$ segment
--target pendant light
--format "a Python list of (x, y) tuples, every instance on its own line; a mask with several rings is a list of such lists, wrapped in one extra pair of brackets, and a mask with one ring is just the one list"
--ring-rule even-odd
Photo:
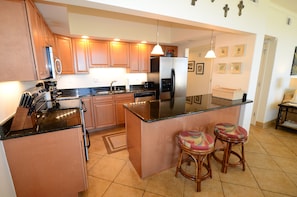
[(157, 43), (154, 47), (151, 53), (153, 55), (164, 55), (164, 53), (161, 46), (159, 44), (159, 29), (158, 31), (159, 27), (158, 29), (159, 25), (159, 21), (157, 21), (157, 32), (156, 37)]
[(212, 32), (210, 46), (211, 48), (210, 49), (205, 56), (205, 58), (216, 58), (215, 52), (213, 50), (213, 29)]

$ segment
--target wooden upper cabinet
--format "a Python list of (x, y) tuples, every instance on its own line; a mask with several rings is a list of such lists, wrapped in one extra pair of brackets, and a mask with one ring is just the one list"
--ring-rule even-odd
[(90, 40), (89, 41), (89, 66), (92, 67), (109, 67), (110, 65), (110, 56), (109, 47), (109, 43), (108, 41)]
[(144, 72), (144, 73), (149, 71), (150, 58), (149, 45), (143, 44), (137, 44), (131, 43), (130, 46), (130, 56), (129, 60), (130, 72)]
[(73, 59), (73, 55), (71, 38), (66, 37), (57, 35), (56, 38), (56, 44), (57, 54), (62, 63), (62, 74), (74, 74), (75, 72)]
[(33, 44), (33, 48), (36, 68), (38, 76), (38, 79), (44, 79), (49, 77), (50, 75), (49, 69), (47, 65), (47, 59), (45, 47), (46, 47), (46, 25), (42, 17), (39, 13), (37, 9), (32, 1), (26, 1), (26, 5), (28, 14), (29, 24), (31, 32), (31, 36)]
[(88, 40), (86, 39), (72, 39), (73, 51), (74, 57), (74, 61), (75, 69), (76, 73), (87, 73), (89, 72), (88, 55)]
[(111, 67), (128, 67), (129, 63), (129, 43), (121, 42), (110, 42), (110, 53), (111, 63)]
[(0, 59), (1, 63), (0, 70), (0, 81), (24, 81), (35, 80), (37, 79), (35, 67), (35, 63), (33, 57), (32, 44), (30, 38), (30, 32), (29, 30), (25, 3), (22, 1), (16, 1), (2, 0), (0, 8), (0, 19), (1, 23), (0, 28), (0, 55)]

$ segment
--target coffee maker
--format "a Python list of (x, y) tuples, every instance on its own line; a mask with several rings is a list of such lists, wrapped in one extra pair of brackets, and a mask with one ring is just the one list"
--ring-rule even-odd
[(47, 92), (46, 98), (48, 106), (48, 108), (53, 108), (57, 107), (57, 101), (56, 101), (58, 89), (57, 91), (57, 81), (51, 80), (49, 81), (44, 81), (44, 86)]

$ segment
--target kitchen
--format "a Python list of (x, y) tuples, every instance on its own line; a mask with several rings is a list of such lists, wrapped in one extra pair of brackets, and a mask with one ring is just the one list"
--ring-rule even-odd
[[(225, 26), (229, 28), (245, 30), (249, 32), (258, 32), (256, 42), (252, 48), (249, 48), (249, 55), (254, 58), (247, 60), (252, 62), (245, 63), (251, 68), (251, 76), (257, 76), (259, 66), (261, 50), (263, 43), (263, 36), (267, 30), (263, 30), (257, 26), (256, 27), (245, 24), (245, 28), (238, 21), (235, 9), (229, 9), (234, 13), (225, 18), (224, 18), (220, 11), (217, 12), (218, 14), (212, 18), (208, 18), (208, 13), (203, 12), (203, 5), (220, 10), (223, 3), (216, 2), (212, 4), (209, 2), (197, 3), (196, 7), (190, 7), (189, 3), (181, 2), (175, 6), (185, 7), (187, 4), (188, 9), (192, 10), (191, 13), (198, 10), (202, 11), (198, 14), (204, 15), (200, 20), (210, 24), (221, 26), (227, 18), (231, 24)], [(84, 85), (88, 82), (98, 85), (109, 86), (109, 84), (115, 77), (109, 77), (111, 73), (116, 74), (116, 78), (123, 74), (128, 75), (131, 83), (140, 84), (144, 81), (146, 81), (146, 76), (142, 74), (128, 74), (120, 69), (116, 69), (110, 72), (108, 71), (104, 72), (96, 71), (94, 69), (94, 75), (92, 75), (93, 71), (89, 72), (91, 76), (65, 76), (61, 77), (60, 81), (64, 86), (66, 88), (72, 88), (73, 86), (80, 87)], [(6, 104), (0, 107), (4, 110), (1, 113), (1, 120), (7, 119), (7, 117), (14, 113), (17, 105), (20, 93), (35, 84), (31, 82), (20, 82), (22, 83), (15, 82), (11, 83), (7, 82), (3, 82), (1, 85), (1, 92), (5, 92), (6, 97), (1, 97), (1, 102)], [(276, 64), (287, 65), (285, 68), (281, 69), (281, 72), (276, 72), (285, 75), (290, 68), (292, 53), (288, 53), (280, 52), (280, 55), (276, 54)], [(256, 22), (260, 18), (260, 12), (256, 8), (251, 5), (249, 8), (255, 11), (251, 11), (246, 7), (243, 14), (240, 19), (247, 21), (251, 20)], [(279, 38), (278, 42), (281, 48), (285, 51), (288, 49), (293, 48), (294, 43), (290, 41), (290, 43), (283, 41)], [(289, 79), (284, 77), (281, 81), (277, 81), (279, 78), (278, 74), (275, 74), (275, 83), (279, 84), (282, 87), (287, 87), (289, 83)], [(249, 98), (253, 99), (254, 92), (255, 90), (251, 87), (256, 87), (256, 80), (246, 82), (251, 84), (245, 86), (251, 88), (248, 92)], [(276, 91), (282, 92), (278, 94), (275, 92), (271, 93), (274, 97), (281, 101), (281, 97), (283, 88), (278, 88)], [(171, 1), (167, 1), (160, 3), (164, 6), (163, 13), (170, 12), (169, 10), (165, 11), (165, 5), (171, 4)], [(202, 45), (209, 45), (210, 31), (208, 30), (209, 35), (204, 40)], [(86, 27), (82, 28), (84, 24), (79, 24), (78, 27), (70, 27), (72, 28), (76, 28), (81, 31), (87, 28)], [(155, 41), (155, 34), (154, 32), (146, 37), (153, 37), (149, 40)], [(179, 53), (182, 57), (184, 53), (183, 47), (179, 47)], [(19, 90), (16, 96), (15, 93), (9, 93), (11, 89)], [(277, 31), (271, 34), (274, 35), (284, 35), (276, 30)], [(160, 40), (166, 40), (166, 38), (162, 38), (165, 34), (160, 34)], [(126, 77), (121, 77), (124, 85), (126, 82)], [(289, 30), (285, 37), (292, 37)], [(172, 16), (176, 16), (174, 15), (179, 12), (175, 11), (175, 13), (168, 13)], [(259, 5), (260, 9), (264, 9), (260, 1)], [(283, 26), (281, 21), (275, 25)], [(138, 5), (130, 4), (131, 8)], [(106, 35), (106, 32), (101, 29), (102, 33)], [(92, 76), (99, 76), (99, 80)], [(151, 8), (151, 12), (154, 13), (154, 8)], [(220, 41), (227, 39), (222, 37)], [(239, 36), (237, 40), (243, 40)], [(189, 43), (187, 47), (192, 48)], [(250, 6), (250, 1), (246, 3)], [(151, 30), (155, 32), (155, 27)], [(220, 42), (217, 41), (216, 47)], [(259, 16), (258, 16), (254, 13), (259, 13)], [(105, 71), (105, 69), (100, 69), (101, 71)], [(71, 15), (71, 17), (75, 17), (75, 15)], [(226, 43), (222, 43), (223, 47)], [(71, 84), (70, 86), (69, 80), (71, 80)], [(235, 2), (233, 7), (236, 7)], [(265, 118), (263, 122), (267, 121)], [(84, 34), (84, 32), (80, 33), (79, 34)], [(140, 4), (145, 2), (139, 2)], [(156, 2), (158, 5), (160, 2)], [(107, 8), (112, 5), (108, 5)], [(124, 4), (122, 7), (126, 7)], [(248, 19), (249, 16), (252, 19)], [(75, 18), (71, 19), (75, 21)], [(260, 30), (254, 30), (258, 28)], [(240, 44), (241, 42), (235, 42)], [(233, 47), (233, 44), (229, 45)], [(219, 76), (223, 78), (225, 76)]]

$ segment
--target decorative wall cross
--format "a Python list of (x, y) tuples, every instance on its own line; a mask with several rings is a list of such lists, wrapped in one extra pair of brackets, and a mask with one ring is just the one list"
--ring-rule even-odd
[(192, 7), (193, 5), (194, 7), (197, 0), (192, 0), (191, 3)]
[(238, 15), (241, 16), (242, 12), (243, 7), (244, 9), (243, 1), (241, 0), (239, 4), (238, 5), (239, 11)]
[(228, 4), (225, 4), (224, 8), (223, 6), (224, 13), (224, 17), (227, 17), (227, 13), (229, 10)]

